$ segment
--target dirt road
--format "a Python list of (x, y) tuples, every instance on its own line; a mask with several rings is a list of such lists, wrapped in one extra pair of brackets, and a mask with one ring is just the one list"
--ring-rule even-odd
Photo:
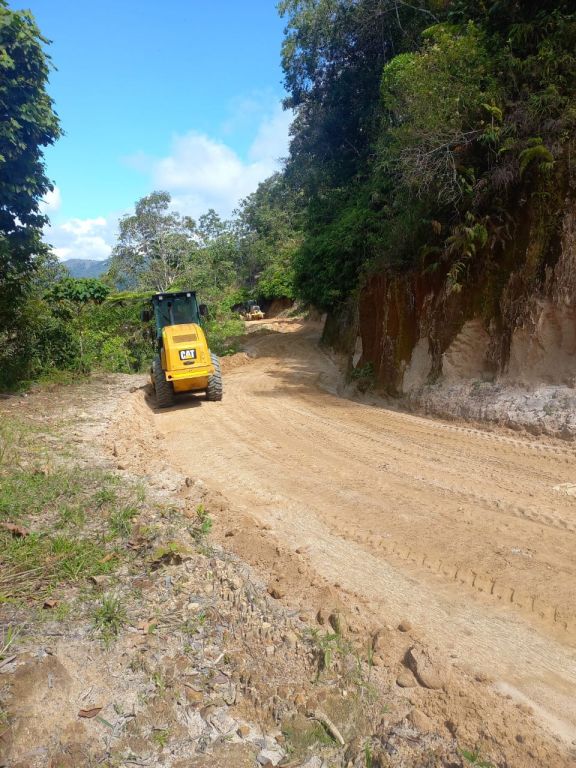
[[(171, 464), (180, 472), (203, 479), (209, 487), (223, 491), (232, 506), (227, 524), (241, 513), (258, 524), (298, 558), (303, 580), (312, 573), (335, 592), (346, 606), (370, 616), (374, 625), (409, 620), (418, 636), (439, 649), (452, 666), (489, 681), (517, 705), (529, 705), (543, 724), (568, 745), (576, 741), (576, 500), (576, 454), (572, 445), (424, 419), (339, 397), (333, 390), (340, 375), (328, 355), (318, 349), (318, 326), (277, 325), (284, 332), (253, 336), (248, 350), (255, 359), (225, 373), (225, 395), (222, 404), (189, 400), (166, 412), (153, 412), (140, 398), (139, 418), (152, 419)], [(242, 555), (258, 560), (259, 537), (243, 538)]]

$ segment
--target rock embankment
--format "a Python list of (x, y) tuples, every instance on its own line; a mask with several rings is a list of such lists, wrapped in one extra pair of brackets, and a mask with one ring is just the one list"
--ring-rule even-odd
[(349, 377), (364, 391), (369, 388), (394, 397), (411, 408), (417, 408), (436, 415), (493, 422), (507, 426), (570, 439), (576, 436), (574, 413), (576, 391), (576, 206), (569, 199), (558, 223), (553, 243), (548, 239), (535, 212), (525, 211), (517, 234), (505, 244), (502, 254), (480, 257), (467, 265), (456, 291), (446, 268), (439, 267), (436, 271), (414, 270), (400, 274), (373, 274), (357, 296), (328, 316), (324, 337), (327, 344), (346, 354)]

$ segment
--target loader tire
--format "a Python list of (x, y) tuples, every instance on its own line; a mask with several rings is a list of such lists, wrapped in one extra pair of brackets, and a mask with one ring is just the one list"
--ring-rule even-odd
[(219, 361), (215, 354), (211, 353), (211, 360), (216, 372), (209, 378), (206, 393), (206, 399), (209, 401), (221, 401), (223, 396), (223, 390), (221, 369)]
[(174, 392), (172, 383), (166, 380), (165, 373), (161, 365), (160, 357), (158, 356), (154, 358), (153, 365), (153, 373), (154, 387), (157, 407), (162, 408), (169, 407), (174, 404)]

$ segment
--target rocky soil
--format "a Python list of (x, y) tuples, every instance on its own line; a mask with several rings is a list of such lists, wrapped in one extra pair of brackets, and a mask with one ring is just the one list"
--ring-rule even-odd
[(508, 382), (494, 383), (478, 381), (445, 382), (423, 388), (410, 393), (401, 400), (402, 405), (411, 410), (429, 415), (493, 425), (538, 436), (545, 435), (568, 440), (576, 440), (576, 389), (568, 386), (542, 385), (515, 385)]
[[(219, 515), (222, 501), (198, 479), (159, 465), (151, 448), (146, 473), (134, 473), (113, 435), (123, 432), (115, 417), (120, 403), (141, 383), (128, 376), (3, 401), (1, 413), (29, 421), (48, 436), (54, 462), (71, 462), (81, 473), (96, 466), (116, 472), (125, 484), (144, 483), (147, 496), (125, 544), (125, 555), (113, 573), (65, 586), (53, 602), (66, 601), (74, 607), (70, 614), (54, 619), (52, 605), (37, 606), (33, 600), (0, 606), (0, 630), (5, 638), (9, 627), (19, 627), (17, 640), (0, 662), (0, 765), (9, 768), (78, 768), (82, 766), (196, 766), (227, 767), (305, 766), (309, 768), (336, 766), (467, 766), (454, 735), (437, 733), (430, 719), (414, 705), (413, 689), (441, 690), (445, 682), (425, 650), (412, 643), (396, 683), (384, 684), (374, 664), (382, 666), (390, 645), (387, 636), (407, 632), (411, 627), (387, 628), (374, 635), (350, 634), (348, 624), (336, 610), (321, 611), (312, 625), (305, 607), (289, 609), (282, 601), (283, 586), (270, 584), (235, 555), (212, 540), (209, 526)], [(121, 599), (127, 615), (118, 636), (105, 640), (96, 632), (91, 617), (94, 604), (107, 598)], [(141, 435), (142, 445), (153, 446), (162, 436), (149, 431)]]

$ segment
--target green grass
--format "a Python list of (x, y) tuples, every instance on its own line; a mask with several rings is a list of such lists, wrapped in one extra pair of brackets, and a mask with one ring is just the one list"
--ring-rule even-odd
[(15, 601), (22, 599), (43, 599), (61, 583), (83, 579), (110, 572), (113, 566), (113, 561), (107, 558), (107, 550), (97, 543), (88, 539), (73, 538), (65, 535), (53, 535), (42, 533), (32, 533), (25, 537), (17, 538), (6, 532), (0, 532), (0, 602)]
[(126, 623), (127, 619), (126, 609), (118, 596), (104, 596), (95, 609), (93, 617), (93, 622), (95, 629), (99, 630), (103, 639), (109, 641), (118, 635), (120, 631)]
[(115, 504), (117, 499), (117, 492), (112, 488), (104, 487), (98, 489), (94, 495), (93, 499), (96, 504), (99, 508)]
[(164, 748), (168, 742), (170, 734), (169, 730), (161, 729), (155, 729), (152, 734), (152, 738), (158, 747), (160, 749)]
[[(69, 456), (65, 466), (43, 468), (46, 456), (37, 449), (44, 437), (31, 427), (17, 425), (14, 420), (5, 419), (0, 426), (0, 522), (15, 524), (28, 531), (27, 535), (18, 536), (0, 527), (0, 603), (43, 600), (62, 584), (78, 582), (113, 570), (120, 556), (114, 542), (128, 537), (144, 497), (141, 486), (122, 485), (117, 475), (98, 469), (86, 469), (71, 465)], [(55, 447), (52, 439), (53, 458), (63, 462), (68, 447), (65, 441)]]
[(75, 525), (81, 517), (100, 510), (114, 507), (116, 500), (116, 487), (119, 479), (110, 473), (98, 470), (58, 469), (47, 473), (35, 470), (13, 468), (9, 470), (5, 467), (0, 479), (0, 520), (21, 521), (41, 517), (45, 518), (51, 512), (63, 515), (62, 522), (72, 521)]
[(19, 630), (13, 626), (8, 626), (0, 635), (0, 662), (9, 655), (19, 636)]
[(334, 746), (334, 740), (321, 724), (317, 721), (309, 720), (304, 727), (300, 724), (289, 722), (283, 726), (282, 731), (285, 737), (289, 754), (293, 757), (302, 758), (310, 749), (320, 746)]
[(84, 509), (76, 506), (65, 506), (60, 510), (59, 517), (59, 521), (62, 527), (75, 527), (80, 528), (84, 526), (86, 522), (86, 514)]
[(204, 625), (207, 621), (207, 617), (204, 611), (200, 611), (196, 616), (190, 617), (181, 625), (181, 630), (184, 635), (191, 636), (195, 635)]
[(112, 511), (108, 519), (108, 526), (113, 536), (121, 538), (126, 538), (131, 534), (132, 528), (132, 521), (137, 514), (137, 510), (131, 507), (124, 507)]

